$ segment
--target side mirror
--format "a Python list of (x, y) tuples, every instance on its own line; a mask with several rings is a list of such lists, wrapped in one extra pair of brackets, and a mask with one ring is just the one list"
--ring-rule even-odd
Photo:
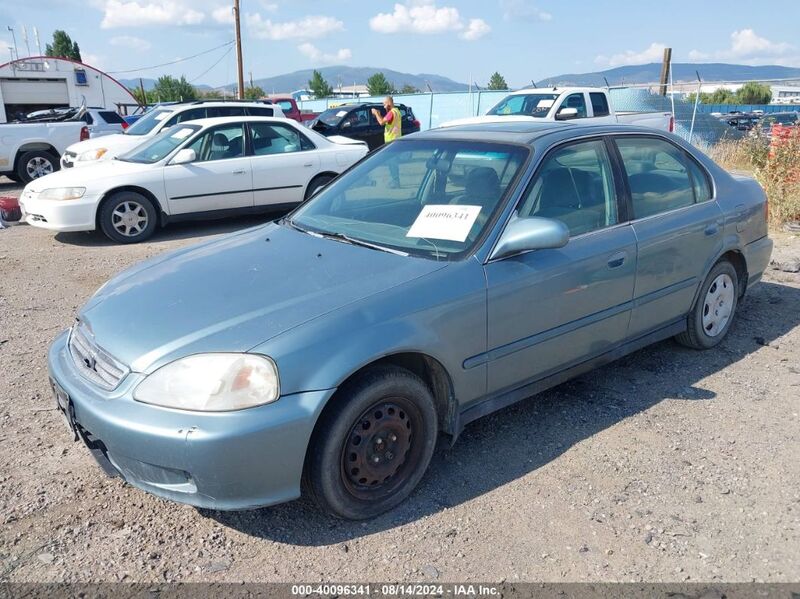
[(344, 129), (344, 128), (348, 128), (352, 126), (352, 122), (348, 121), (346, 121), (340, 126)]
[(571, 107), (565, 107), (560, 109), (556, 115), (556, 120), (568, 120), (573, 119), (578, 117), (578, 109)]
[(170, 162), (170, 164), (174, 165), (183, 164), (187, 164), (193, 162), (197, 159), (196, 153), (194, 149), (185, 148), (180, 150), (179, 150)]
[(563, 247), (568, 243), (570, 235), (569, 230), (561, 220), (537, 217), (530, 217), (522, 218), (514, 217), (503, 232), (490, 258), (495, 259), (526, 251), (542, 249), (550, 249)]

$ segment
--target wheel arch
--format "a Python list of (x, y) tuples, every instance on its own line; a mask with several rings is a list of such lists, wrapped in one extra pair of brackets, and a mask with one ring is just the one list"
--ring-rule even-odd
[(95, 217), (95, 226), (99, 231), (100, 225), (99, 220), (103, 205), (116, 193), (127, 191), (138, 193), (144, 196), (152, 202), (158, 213), (159, 219), (159, 224), (164, 225), (166, 214), (161, 203), (153, 193), (145, 188), (134, 185), (123, 185), (108, 190), (102, 196), (100, 201), (97, 206)]
[(321, 178), (330, 178), (331, 181), (340, 175), (338, 173), (331, 171), (324, 171), (315, 175), (308, 183), (304, 192), (304, 200), (308, 199), (308, 190), (311, 188), (315, 181), (319, 180)]
[(14, 155), (14, 159), (13, 168), (15, 172), (18, 167), (19, 161), (26, 152), (35, 151), (42, 151), (51, 154), (55, 161), (54, 166), (54, 170), (58, 170), (59, 166), (59, 152), (53, 145), (46, 142), (38, 141), (26, 142), (17, 149)]

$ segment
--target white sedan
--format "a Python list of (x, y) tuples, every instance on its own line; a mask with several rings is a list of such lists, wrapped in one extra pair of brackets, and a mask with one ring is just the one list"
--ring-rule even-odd
[(112, 240), (122, 243), (139, 242), (151, 236), (158, 225), (183, 219), (284, 209), (300, 203), (368, 153), (366, 143), (339, 137), (324, 137), (288, 119), (261, 117), (224, 117), (178, 124), (115, 159), (76, 169), (66, 169), (35, 180), (26, 186), (20, 199), (25, 221), (31, 225), (57, 231), (89, 231), (99, 228)]

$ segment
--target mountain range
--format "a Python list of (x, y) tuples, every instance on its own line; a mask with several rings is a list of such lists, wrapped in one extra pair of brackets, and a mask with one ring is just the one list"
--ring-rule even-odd
[[(429, 86), (435, 92), (463, 91), (468, 89), (468, 84), (458, 82), (444, 76), (433, 74), (414, 74), (372, 67), (327, 66), (317, 69), (333, 88), (340, 86), (363, 85), (371, 75), (381, 71), (398, 89), (407, 84), (426, 92)], [(793, 79), (800, 81), (800, 69), (775, 65), (757, 66), (717, 63), (672, 63), (673, 79), (675, 83), (696, 81), (697, 71), (704, 82), (727, 81)], [(537, 86), (559, 85), (598, 86), (626, 84), (653, 83), (659, 80), (661, 63), (650, 63), (642, 65), (623, 66), (595, 72), (576, 74), (560, 74), (537, 81)], [(307, 88), (314, 69), (307, 69), (285, 74), (254, 80), (254, 84), (260, 87), (267, 93), (286, 92)], [(237, 84), (233, 83), (220, 87), (206, 85), (195, 85), (199, 90), (223, 89), (234, 90)], [(139, 79), (121, 79), (121, 83), (129, 88), (139, 87)], [(152, 89), (156, 80), (143, 77), (142, 82), (146, 90)]]

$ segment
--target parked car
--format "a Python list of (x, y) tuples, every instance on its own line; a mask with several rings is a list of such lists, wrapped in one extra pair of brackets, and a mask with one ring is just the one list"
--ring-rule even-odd
[(795, 126), (800, 126), (800, 111), (795, 111), (793, 112), (776, 112), (765, 115), (760, 121), (760, 126), (763, 134), (770, 138), (772, 132), (772, 125), (781, 125), (790, 127)]
[(484, 115), (450, 121), (442, 124), (442, 127), (469, 124), (517, 121), (563, 121), (585, 119), (596, 124), (618, 123), (644, 126), (670, 132), (674, 131), (674, 119), (671, 113), (663, 111), (647, 112), (618, 112), (614, 110), (611, 100), (606, 90), (599, 88), (555, 87), (545, 88), (524, 89), (510, 93)]
[(123, 133), (129, 126), (127, 122), (115, 111), (102, 108), (90, 107), (83, 111), (82, 115), (77, 120), (83, 121), (87, 125), (90, 134), (90, 138), (95, 138), (113, 134)]
[[(701, 350), (717, 346), (729, 331), (741, 296), (759, 280), (770, 259), (764, 190), (752, 179), (730, 175), (689, 144), (674, 136), (643, 127), (509, 123), (488, 128), (456, 127), (427, 131), (392, 143), (366, 158), (284, 219), (150, 259), (108, 281), (79, 312), (74, 327), (58, 336), (49, 351), (49, 367), (57, 402), (70, 427), (105, 468), (139, 488), (168, 499), (217, 510), (249, 509), (298, 498), (303, 477), (311, 496), (324, 509), (343, 518), (368, 518), (394, 507), (410, 494), (425, 473), (440, 431), (455, 437), (473, 420), (656, 341), (677, 335), (681, 343)], [(396, 167), (401, 186), (389, 186)]]
[(720, 119), (721, 121), (730, 126), (735, 128), (740, 131), (750, 131), (759, 124), (760, 117), (753, 113), (740, 113), (734, 114), (723, 115)]
[(287, 119), (259, 117), (225, 117), (190, 121), (173, 126), (113, 161), (101, 161), (81, 169), (67, 169), (27, 185), (19, 199), (28, 224), (56, 231), (89, 231), (99, 227), (106, 236), (119, 243), (139, 242), (151, 236), (159, 224), (183, 219), (230, 214), (236, 212), (261, 212), (293, 206), (304, 200), (368, 152), (364, 143), (342, 138), (325, 138)]
[(260, 102), (214, 101), (195, 101), (188, 103), (163, 105), (151, 109), (134, 124), (127, 128), (123, 134), (105, 136), (100, 139), (93, 139), (71, 145), (61, 156), (61, 168), (83, 167), (98, 161), (110, 160), (130, 150), (172, 126), (185, 121), (210, 118), (233, 116), (248, 116), (283, 117), (280, 107)]
[[(324, 111), (308, 125), (316, 131), (326, 136), (333, 135), (340, 135), (366, 142), (372, 151), (384, 144), (384, 127), (380, 125), (371, 113), (372, 109), (378, 109), (381, 115), (385, 116), (385, 109), (381, 103), (361, 103), (343, 105)], [(420, 131), (420, 122), (415, 118), (412, 108), (402, 104), (395, 104), (402, 116), (401, 124), (403, 136)]]
[(310, 111), (302, 111), (299, 107), (295, 98), (289, 95), (272, 95), (267, 99), (274, 104), (278, 105), (282, 110), (285, 117), (301, 123), (306, 123), (312, 121), (320, 115)]
[(0, 175), (4, 175), (17, 182), (27, 183), (35, 179), (59, 170), (59, 156), (71, 145), (89, 138), (89, 130), (83, 122), (76, 121), (68, 122), (20, 123), (0, 124)]

